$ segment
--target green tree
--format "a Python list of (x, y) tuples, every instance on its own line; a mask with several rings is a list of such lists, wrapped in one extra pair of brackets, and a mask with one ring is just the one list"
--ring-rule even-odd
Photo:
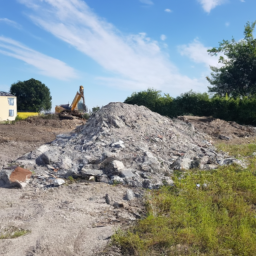
[(222, 53), (227, 57), (220, 56), (219, 61), (223, 66), (219, 68), (215, 67), (211, 67), (212, 72), (211, 74), (212, 78), (206, 77), (212, 86), (208, 87), (210, 92), (215, 92), (217, 95), (224, 96), (227, 94), (231, 97), (244, 96), (250, 97), (256, 93), (256, 40), (253, 36), (253, 32), (256, 24), (256, 21), (252, 23), (247, 22), (245, 26), (244, 33), (244, 39), (240, 41), (236, 42), (234, 38), (230, 41), (224, 40), (220, 43), (218, 48), (213, 48), (207, 51), (213, 56), (215, 56), (220, 53)]
[(145, 91), (138, 92), (132, 93), (132, 95), (125, 100), (124, 103), (131, 104), (141, 105), (145, 106), (150, 109), (150, 110), (155, 111), (157, 102), (161, 96), (161, 91), (156, 90), (152, 88), (150, 88)]
[(52, 98), (50, 94), (50, 90), (49, 89), (46, 85), (39, 81), (32, 78), (32, 79), (27, 80), (22, 82), (23, 81), (18, 81), (18, 82), (11, 85), (10, 92), (11, 93), (17, 97), (17, 105), (18, 111), (29, 111), (38, 112), (44, 110), (50, 110), (52, 106), (52, 101), (51, 103)]

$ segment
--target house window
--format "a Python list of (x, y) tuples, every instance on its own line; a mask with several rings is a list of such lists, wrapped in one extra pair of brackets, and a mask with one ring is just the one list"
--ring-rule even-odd
[(14, 98), (8, 98), (8, 102), (10, 106), (11, 104), (13, 107), (14, 103)]
[(14, 116), (14, 110), (9, 110), (9, 116), (12, 117)]

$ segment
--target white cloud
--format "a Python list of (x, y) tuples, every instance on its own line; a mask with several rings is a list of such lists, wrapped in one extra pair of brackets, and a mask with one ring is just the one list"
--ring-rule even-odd
[(28, 64), (33, 66), (38, 69), (40, 73), (46, 76), (53, 77), (62, 80), (66, 80), (70, 78), (76, 78), (77, 76), (73, 68), (69, 67), (63, 62), (57, 59), (48, 56), (29, 48), (18, 42), (9, 38), (4, 37), (0, 35), (0, 54), (3, 54), (23, 61)]
[(167, 35), (162, 34), (160, 37), (161, 40), (164, 41), (165, 41), (167, 37), (165, 36)]
[(155, 4), (150, 0), (138, 0), (141, 2), (145, 4), (151, 5)]
[(229, 27), (230, 25), (229, 21), (228, 23), (227, 21), (225, 24), (226, 27)]
[(16, 28), (21, 29), (21, 25), (17, 24), (16, 22), (6, 18), (0, 18), (0, 22), (2, 22), (7, 24)]
[(189, 57), (193, 62), (197, 63), (201, 63), (205, 64), (205, 66), (209, 68), (211, 66), (220, 67), (223, 65), (219, 63), (218, 64), (219, 56), (212, 56), (208, 54), (207, 50), (212, 48), (210, 47), (206, 47), (200, 42), (196, 39), (193, 42), (187, 45), (182, 45), (178, 47), (178, 49), (181, 55)]
[(169, 13), (173, 11), (169, 9), (164, 9), (166, 10), (164, 11)]
[(225, 0), (198, 0), (198, 2), (202, 5), (203, 9), (207, 12), (210, 13), (210, 11), (216, 7), (225, 3), (227, 1)]
[(240, 0), (241, 2), (245, 2), (245, 0)]
[[(41, 0), (36, 2), (41, 4), (37, 11), (35, 8), (30, 16), (35, 23), (58, 38), (66, 42), (94, 60), (110, 73), (108, 77), (98, 77), (97, 80), (104, 85), (109, 85), (131, 90), (137, 90), (146, 89), (152, 87), (164, 90), (171, 90), (172, 94), (183, 92), (192, 88), (197, 89), (202, 87), (206, 88), (206, 84), (196, 79), (192, 79), (186, 76), (181, 75), (173, 63), (169, 60), (168, 56), (160, 47), (157, 41), (152, 40), (143, 33), (133, 35), (125, 36), (112, 25), (94, 14), (84, 1), (78, 0)], [(33, 4), (34, 0), (26, 0), (27, 4)]]

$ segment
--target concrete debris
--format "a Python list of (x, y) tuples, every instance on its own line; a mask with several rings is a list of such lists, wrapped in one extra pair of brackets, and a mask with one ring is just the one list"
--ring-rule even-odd
[(105, 196), (105, 200), (107, 204), (111, 204), (112, 200), (112, 199), (107, 193)]
[(194, 168), (199, 168), (203, 170), (215, 169), (220, 165), (239, 163), (236, 159), (228, 157), (228, 153), (218, 152), (212, 144), (208, 135), (198, 131), (196, 127), (190, 123), (177, 119), (172, 119), (160, 115), (151, 111), (144, 106), (130, 105), (122, 103), (110, 103), (102, 108), (91, 116), (84, 126), (79, 128), (79, 132), (71, 134), (58, 135), (55, 141), (50, 144), (44, 145), (37, 149), (22, 157), (22, 162), (31, 161), (35, 161), (35, 171), (37, 175), (47, 175), (48, 178), (40, 179), (39, 186), (49, 186), (49, 176), (54, 175), (58, 178), (66, 178), (70, 176), (77, 178), (94, 179), (95, 181), (113, 184), (124, 184), (134, 187), (157, 188), (164, 184), (173, 185), (171, 177), (174, 170), (184, 170)]
[(55, 186), (60, 186), (66, 183), (64, 179), (56, 178), (58, 179), (53, 179), (52, 184)]
[(29, 182), (32, 175), (32, 172), (26, 169), (22, 168), (18, 166), (19, 167), (14, 168), (10, 167), (9, 169), (3, 169), (0, 173), (0, 187), (12, 188), (13, 187), (24, 188), (28, 183)]
[(135, 197), (135, 196), (134, 192), (130, 189), (129, 188), (126, 192), (126, 194), (125, 199), (129, 201), (133, 200)]
[(230, 139), (230, 137), (223, 135), (220, 134), (219, 137), (219, 139), (224, 140), (225, 140), (229, 141)]

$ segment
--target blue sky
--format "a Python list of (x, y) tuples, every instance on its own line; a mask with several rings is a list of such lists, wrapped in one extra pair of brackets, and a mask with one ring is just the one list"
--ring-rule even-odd
[(221, 40), (234, 38), (238, 40), (243, 39), (244, 24), (248, 21), (253, 22), (256, 18), (256, 0), (100, 0), (0, 0), (0, 91), (8, 91), (12, 83), (33, 78), (41, 81), (49, 87), (53, 98), (53, 109), (57, 104), (71, 103), (79, 85), (84, 85), (86, 102), (89, 108), (105, 105), (111, 102), (124, 101), (132, 92), (144, 90), (150, 87), (158, 89), (175, 97), (192, 89), (197, 92), (206, 92), (208, 84), (205, 77), (210, 74), (209, 65), (218, 66), (218, 58), (209, 56), (206, 50), (217, 45)]

